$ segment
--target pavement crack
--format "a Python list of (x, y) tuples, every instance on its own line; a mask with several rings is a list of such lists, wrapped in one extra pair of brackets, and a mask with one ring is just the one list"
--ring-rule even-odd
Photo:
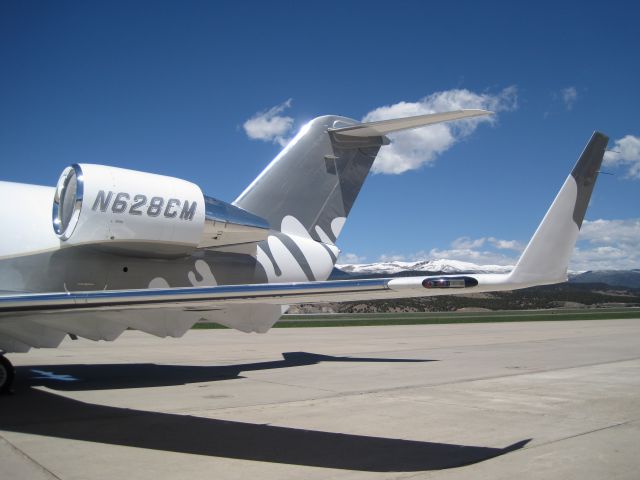
[(613, 424), (568, 436), (532, 445), (528, 445), (523, 448), (528, 450), (533, 449), (544, 446), (551, 445), (567, 440), (584, 436), (594, 433), (616, 428), (622, 426), (630, 425), (636, 423), (640, 421), (640, 419), (632, 419), (626, 421)]
[(4, 437), (5, 436), (0, 435), (0, 446), (3, 444), (14, 454), (22, 459), (42, 472), (45, 476), (49, 476), (52, 480), (63, 480), (37, 461)]
[(348, 394), (372, 394), (392, 392), (420, 388), (429, 388), (483, 381), (522, 376), (534, 375), (544, 373), (563, 371), (581, 368), (635, 361), (640, 360), (640, 357), (632, 357), (630, 358), (619, 359), (606, 362), (598, 362), (568, 366), (570, 367), (533, 369), (525, 371), (504, 374), (482, 376), (474, 378), (464, 379), (459, 379), (429, 384), (416, 384), (354, 392), (348, 392)]

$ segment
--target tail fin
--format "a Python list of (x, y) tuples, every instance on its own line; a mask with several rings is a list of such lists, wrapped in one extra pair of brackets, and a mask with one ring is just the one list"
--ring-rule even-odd
[(380, 147), (388, 143), (386, 133), (453, 120), (490, 114), (482, 110), (462, 110), (450, 112), (361, 124), (351, 119), (335, 116), (322, 116), (309, 122), (256, 179), (233, 203), (237, 206), (268, 220), (272, 228), (293, 234), (305, 232), (314, 239), (326, 243), (335, 243), (338, 236), (377, 155)]
[(529, 285), (560, 283), (566, 280), (568, 266), (589, 202), (593, 190), (608, 141), (608, 136), (595, 131), (575, 166), (562, 187), (508, 279), (510, 283)]

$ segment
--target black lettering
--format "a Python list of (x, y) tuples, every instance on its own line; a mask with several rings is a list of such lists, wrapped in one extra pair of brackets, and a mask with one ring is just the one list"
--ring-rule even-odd
[(151, 217), (155, 217), (159, 216), (162, 210), (164, 203), (164, 199), (161, 197), (152, 197), (150, 204), (147, 210), (147, 215)]
[(172, 198), (168, 200), (167, 205), (164, 212), (164, 216), (168, 218), (173, 218), (177, 216), (178, 212), (176, 211), (171, 211), (171, 209), (175, 206), (179, 207), (180, 205), (180, 200), (173, 198)]
[(180, 214), (180, 219), (185, 220), (192, 220), (196, 210), (197, 204), (197, 202), (193, 202), (191, 203), (187, 200), (185, 200), (183, 206), (182, 210)]
[(129, 214), (134, 215), (142, 215), (143, 212), (139, 208), (145, 205), (147, 201), (147, 197), (145, 195), (139, 194), (135, 195), (133, 203), (129, 211)]
[(112, 191), (109, 191), (108, 195), (105, 194), (104, 190), (100, 190), (97, 195), (91, 210), (97, 211), (98, 207), (101, 212), (106, 212), (111, 200), (113, 193)]
[(112, 213), (122, 213), (126, 211), (127, 205), (127, 201), (130, 197), (128, 193), (124, 192), (121, 192), (117, 194), (112, 207)]

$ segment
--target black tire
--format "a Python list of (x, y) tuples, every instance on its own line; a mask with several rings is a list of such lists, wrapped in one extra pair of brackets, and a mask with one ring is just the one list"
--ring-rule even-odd
[(13, 366), (9, 360), (4, 356), (0, 354), (0, 394), (10, 393), (14, 378), (15, 374)]

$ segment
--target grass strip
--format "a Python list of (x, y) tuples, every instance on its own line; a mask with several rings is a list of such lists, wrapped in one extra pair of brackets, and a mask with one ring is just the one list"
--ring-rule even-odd
[[(438, 316), (429, 316), (421, 317), (402, 315), (386, 316), (382, 318), (364, 315), (360, 318), (337, 318), (328, 316), (304, 320), (287, 320), (276, 323), (273, 328), (329, 327), (373, 326), (396, 325), (420, 325), (443, 324), (486, 323), (502, 323), (533, 321), (565, 321), (631, 319), (640, 317), (640, 311), (632, 311), (568, 313), (564, 314), (555, 312), (547, 315), (539, 313), (532, 314), (498, 315), (485, 314), (477, 316), (457, 316), (453, 314)], [(216, 323), (207, 322), (194, 325), (193, 329), (207, 329), (228, 328)]]

